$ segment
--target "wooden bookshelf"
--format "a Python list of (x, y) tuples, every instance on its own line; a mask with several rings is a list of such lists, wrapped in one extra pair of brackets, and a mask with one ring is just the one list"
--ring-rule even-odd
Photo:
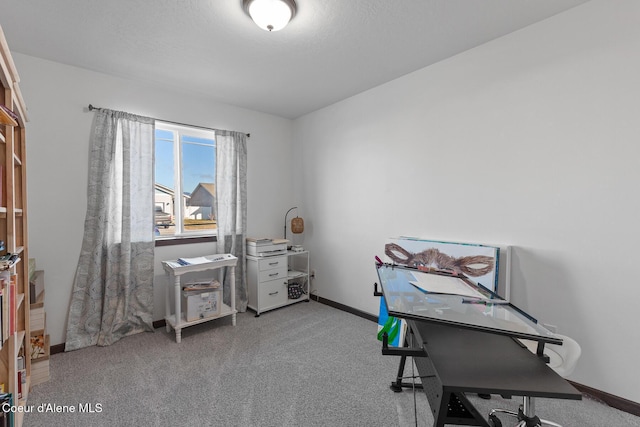
[[(1, 26), (0, 29), (0, 239), (4, 244), (0, 254), (17, 254), (20, 258), (11, 266), (0, 266), (0, 278), (11, 283), (2, 287), (2, 331), (0, 355), (0, 382), (4, 387), (4, 392), (12, 393), (14, 405), (25, 406), (31, 384), (31, 356), (30, 299), (28, 251), (25, 140), (26, 107), (19, 88), (20, 80)], [(13, 426), (21, 427), (23, 418), (16, 410)]]

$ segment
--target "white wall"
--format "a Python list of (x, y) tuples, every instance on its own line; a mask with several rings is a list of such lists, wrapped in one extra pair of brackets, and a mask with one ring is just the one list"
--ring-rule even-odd
[(372, 294), (375, 280), (374, 255), (382, 255), (384, 242), (391, 236), (409, 235), (446, 240), (513, 244), (512, 301), (544, 322), (558, 326), (558, 332), (573, 336), (584, 348), (573, 381), (640, 403), (640, 345), (636, 326), (640, 286), (635, 267), (640, 257), (640, 194), (640, 2), (632, 0), (597, 0), (308, 115), (294, 121), (294, 189), (306, 211), (305, 245), (310, 249), (312, 266), (318, 272), (314, 284), (320, 296), (376, 315), (379, 301)]
[[(113, 77), (19, 54), (12, 53), (21, 78), (21, 88), (28, 108), (27, 141), (27, 162), (29, 241), (29, 256), (37, 259), (37, 268), (45, 270), (47, 327), (52, 345), (63, 343), (65, 339), (68, 307), (83, 235), (86, 206), (89, 137), (94, 113), (87, 112), (88, 104), (174, 121), (209, 127), (249, 132), (248, 151), (248, 233), (256, 235), (281, 235), (282, 215), (291, 204), (292, 180), (288, 166), (291, 162), (291, 120), (212, 102), (196, 96), (182, 93), (162, 87)], [(154, 321), (164, 318), (164, 286), (166, 279), (161, 268), (160, 260), (216, 253), (214, 244), (192, 244), (156, 248), (155, 306)]]

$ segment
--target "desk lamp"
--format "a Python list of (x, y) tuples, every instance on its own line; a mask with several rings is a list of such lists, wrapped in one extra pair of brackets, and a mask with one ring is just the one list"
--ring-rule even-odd
[[(291, 232), (295, 234), (301, 234), (304, 230), (304, 220), (298, 216), (297, 216), (291, 220)], [(285, 215), (284, 232), (284, 238), (287, 239), (287, 216), (292, 210), (297, 209), (297, 207), (293, 207), (289, 209)]]

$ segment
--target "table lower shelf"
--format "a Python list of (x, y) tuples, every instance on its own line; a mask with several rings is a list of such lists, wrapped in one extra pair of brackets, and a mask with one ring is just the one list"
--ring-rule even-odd
[(186, 320), (186, 316), (185, 312), (181, 313), (181, 318), (179, 322), (176, 322), (176, 318), (175, 314), (165, 317), (165, 323), (176, 331), (183, 328), (206, 322), (212, 320), (236, 314), (238, 310), (232, 310), (231, 307), (225, 304), (222, 304), (220, 314), (212, 316), (189, 321)]

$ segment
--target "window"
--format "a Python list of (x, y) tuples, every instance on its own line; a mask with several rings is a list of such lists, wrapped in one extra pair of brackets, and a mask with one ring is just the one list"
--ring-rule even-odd
[(156, 121), (155, 137), (155, 231), (157, 240), (180, 237), (212, 236), (216, 234), (216, 220), (214, 215), (215, 195), (215, 176), (216, 156), (215, 135), (214, 131)]

